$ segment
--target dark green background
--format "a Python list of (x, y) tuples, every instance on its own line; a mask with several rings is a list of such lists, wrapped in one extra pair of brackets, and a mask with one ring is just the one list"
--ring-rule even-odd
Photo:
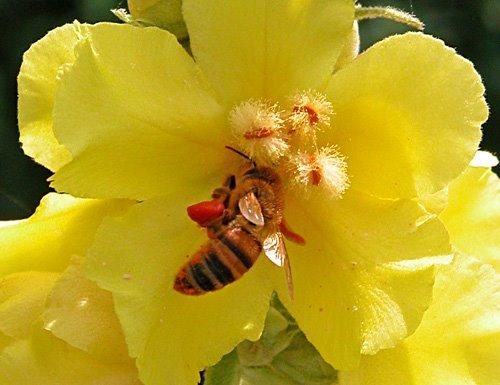
[[(16, 77), (21, 63), (22, 53), (33, 43), (51, 29), (75, 19), (87, 22), (92, 22), (115, 19), (108, 9), (126, 5), (125, 1), (111, 0), (0, 0), (0, 219), (24, 218), (30, 215), (43, 195), (49, 191), (46, 179), (50, 173), (24, 155), (19, 147), (16, 118)], [(500, 21), (500, 0), (391, 0), (371, 1), (365, 0), (362, 5), (391, 5), (415, 13), (426, 23), (426, 32), (446, 41), (448, 45), (456, 48), (459, 53), (473, 61), (486, 84), (488, 102), (491, 108), (491, 115), (489, 121), (485, 126), (483, 148), (494, 152), (499, 150), (500, 134), (494, 129), (498, 124), (498, 104), (500, 93), (500, 87), (495, 73), (498, 69), (500, 52), (497, 47), (499, 41)], [(388, 35), (405, 31), (406, 28), (389, 21), (376, 20), (361, 22), (361, 31), (363, 48)]]

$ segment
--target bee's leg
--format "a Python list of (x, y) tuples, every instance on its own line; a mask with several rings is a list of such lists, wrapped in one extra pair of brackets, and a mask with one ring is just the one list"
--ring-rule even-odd
[(306, 243), (305, 239), (301, 236), (289, 228), (287, 223), (284, 218), (283, 218), (279, 226), (279, 228), (282, 234), (289, 240), (298, 244), (303, 245)]

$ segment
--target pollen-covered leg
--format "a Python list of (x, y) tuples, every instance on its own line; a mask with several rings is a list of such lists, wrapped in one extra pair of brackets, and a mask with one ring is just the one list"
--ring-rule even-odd
[(189, 206), (187, 209), (188, 216), (194, 221), (198, 223), (202, 227), (206, 227), (212, 222), (223, 215), (225, 209), (224, 205), (219, 199), (215, 198), (210, 201), (203, 201), (193, 205)]
[(300, 245), (305, 245), (306, 242), (304, 238), (300, 235), (291, 230), (284, 217), (279, 225), (279, 228), (282, 234), (289, 240)]

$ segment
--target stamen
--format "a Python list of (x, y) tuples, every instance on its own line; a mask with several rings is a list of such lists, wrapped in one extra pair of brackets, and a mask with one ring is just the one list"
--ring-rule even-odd
[(276, 164), (280, 158), (284, 156), (290, 150), (283, 131), (283, 120), (277, 110), (277, 105), (271, 105), (261, 101), (251, 100), (234, 107), (229, 116), (233, 134), (239, 147), (253, 159), (259, 163)]
[(334, 147), (324, 147), (315, 153), (310, 154), (300, 151), (290, 157), (290, 169), (293, 175), (295, 182), (304, 186), (317, 186), (326, 188), (328, 192), (336, 198), (340, 198), (349, 186), (349, 182), (346, 170), (347, 165), (345, 160)]
[(316, 131), (328, 126), (330, 123), (330, 117), (333, 112), (332, 104), (321, 93), (310, 91), (306, 91), (296, 94), (291, 98), (292, 106), (291, 111), (287, 117), (286, 121), (289, 134), (293, 134), (298, 133), (299, 135), (314, 136)]

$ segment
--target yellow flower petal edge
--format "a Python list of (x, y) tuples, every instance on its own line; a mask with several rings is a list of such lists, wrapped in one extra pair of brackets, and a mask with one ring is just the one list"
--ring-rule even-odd
[(124, 201), (110, 201), (84, 200), (65, 195), (50, 193), (43, 198), (35, 213), (29, 218), (23, 220), (2, 222), (0, 229), (0, 242), (2, 249), (0, 256), (0, 277), (11, 273), (34, 270), (45, 271), (61, 271), (66, 268), (72, 255), (82, 255), (91, 242), (95, 231), (104, 216), (117, 214), (131, 203)]
[(442, 41), (420, 33), (409, 33), (390, 37), (374, 45), (333, 76), (327, 91), (335, 112), (332, 121), (332, 130), (326, 131), (322, 140), (337, 145), (340, 153), (347, 157), (351, 187), (384, 198), (410, 198), (433, 193), (442, 189), (464, 170), (476, 152), (481, 136), (480, 126), (487, 119), (488, 109), (483, 95), (484, 91), (481, 79), (470, 62), (458, 55), (453, 49), (446, 47)]
[[(403, 293), (424, 295), (430, 289), (433, 278), (432, 267), (424, 273), (422, 265), (416, 262), (419, 258), (445, 255), (450, 253), (448, 236), (442, 223), (434, 216), (430, 215), (415, 202), (405, 200), (397, 201), (383, 200), (350, 190), (341, 200), (330, 202), (322, 200), (312, 194), (307, 203), (299, 203), (298, 198), (289, 197), (286, 215), (288, 223), (293, 224), (294, 230), (306, 237), (306, 246), (287, 245), (294, 277), (295, 297), (293, 301), (289, 300), (281, 270), (275, 281), (281, 284), (278, 288), (280, 298), (311, 342), (328, 362), (338, 369), (352, 369), (357, 366), (361, 352), (373, 354), (382, 348), (392, 347), (407, 334), (408, 329), (413, 329), (427, 306), (425, 297), (421, 298), (421, 303), (413, 308), (404, 302)], [(396, 266), (389, 264), (415, 258), (414, 264), (407, 264), (406, 273)], [(409, 282), (407, 287), (402, 283), (406, 278)]]
[[(99, 286), (113, 293), (116, 310), (123, 327), (131, 356), (136, 356), (141, 379), (148, 385), (193, 385), (199, 382), (199, 371), (218, 362), (222, 356), (230, 351), (243, 339), (257, 339), (261, 332), (272, 292), (271, 272), (278, 269), (263, 257), (242, 278), (221, 290), (198, 297), (193, 297), (180, 294), (173, 290), (174, 278), (181, 266), (206, 240), (206, 234), (187, 217), (184, 207), (171, 197), (150, 200), (134, 205), (124, 216), (105, 219), (96, 236), (95, 241), (87, 256), (87, 276), (97, 282)], [(205, 196), (206, 192), (202, 190), (199, 197)]]
[[(213, 91), (190, 56), (183, 49), (172, 34), (154, 27), (142, 28), (126, 25), (103, 23), (86, 30), (86, 38), (76, 46), (77, 59), (72, 66), (66, 66), (56, 97), (54, 111), (54, 131), (57, 138), (72, 154), (74, 159), (52, 177), (52, 186), (58, 190), (77, 196), (95, 198), (120, 198), (143, 199), (178, 191), (184, 192), (186, 187), (196, 184), (208, 184), (207, 179), (213, 171), (224, 169), (230, 154), (224, 148), (226, 116), (222, 114), (222, 109), (213, 98)], [(212, 165), (211, 172), (206, 170), (206, 164)]]
[(25, 52), (18, 79), (18, 114), (20, 137), (24, 152), (52, 171), (56, 170), (71, 159), (71, 153), (58, 142), (53, 133), (53, 118), (52, 113), (55, 93), (57, 88), (57, 75), (62, 65), (75, 61), (74, 48), (79, 39), (79, 26), (75, 23), (62, 26), (53, 30), (33, 45)]
[(0, 332), (14, 339), (26, 338), (30, 336), (32, 324), (37, 320), (42, 312), (47, 295), (61, 274), (50, 272), (21, 272), (8, 275), (0, 279)]
[(469, 167), (465, 172), (449, 185), (448, 205), (440, 216), (447, 228), (453, 245), (463, 252), (475, 256), (484, 262), (492, 264), (499, 272), (500, 268), (500, 181), (497, 175), (488, 168), (476, 167)]
[(128, 362), (128, 355), (124, 337), (114, 310), (113, 300), (110, 293), (99, 288), (84, 276), (80, 260), (74, 257), (72, 263), (65, 271), (52, 289), (48, 298), (45, 311), (43, 313), (44, 328), (71, 345), (89, 353), (104, 362), (111, 363)]
[(298, 0), (260, 0), (251, 2), (244, 0), (223, 1), (201, 0), (188, 0), (183, 2), (183, 12), (191, 40), (191, 47), (195, 58), (222, 98), (229, 105), (250, 98), (266, 97), (273, 99), (280, 99), (297, 90), (322, 87), (332, 73), (335, 63), (352, 28), (354, 13), (354, 0), (314, 0), (310, 1)]
[(31, 339), (16, 340), (2, 350), (0, 354), (0, 384), (5, 385), (90, 385), (140, 385), (135, 369), (132, 365), (124, 364), (103, 364), (88, 354), (72, 347), (40, 328), (35, 330)]
[(497, 384), (500, 379), (498, 367), (492, 364), (500, 359), (498, 344), (500, 340), (500, 312), (498, 308), (500, 297), (500, 276), (491, 266), (483, 264), (474, 258), (463, 256), (456, 256), (452, 265), (441, 268), (437, 275), (432, 302), (415, 333), (406, 339), (397, 348), (382, 351), (373, 356), (367, 356), (362, 359), (360, 368), (354, 372), (340, 372), (340, 385), (387, 385), (391, 384), (426, 385), (447, 385), (451, 384), (492, 385)]

